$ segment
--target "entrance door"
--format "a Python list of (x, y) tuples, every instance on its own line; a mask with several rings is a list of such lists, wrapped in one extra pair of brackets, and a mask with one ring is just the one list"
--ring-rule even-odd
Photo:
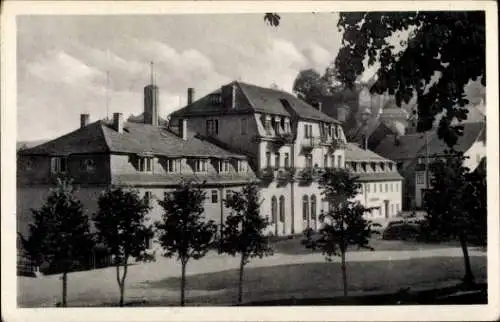
[(389, 200), (384, 200), (384, 210), (385, 218), (389, 218)]

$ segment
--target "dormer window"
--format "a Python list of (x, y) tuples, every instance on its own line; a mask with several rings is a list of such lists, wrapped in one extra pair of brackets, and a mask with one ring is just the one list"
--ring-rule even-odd
[(52, 157), (51, 160), (51, 172), (56, 174), (59, 173), (66, 173), (67, 171), (67, 158), (65, 157)]
[(222, 103), (222, 99), (220, 94), (218, 93), (214, 93), (210, 95), (210, 101), (212, 105), (220, 105)]
[(367, 168), (366, 170), (366, 165), (368, 165), (364, 162), (361, 163), (361, 168), (363, 172), (366, 172)]
[(142, 172), (149, 173), (153, 171), (153, 158), (151, 157), (139, 157), (138, 160), (137, 167), (138, 171)]
[(383, 162), (381, 162), (380, 165), (382, 172), (385, 172), (385, 163)]
[(239, 173), (243, 173), (247, 171), (247, 164), (245, 160), (238, 160), (237, 163), (237, 168)]
[(194, 171), (197, 172), (207, 172), (208, 167), (207, 166), (207, 160), (205, 159), (197, 159), (194, 164), (195, 166)]
[(230, 162), (227, 160), (222, 160), (220, 161), (219, 162), (219, 173), (228, 173), (230, 170)]
[(179, 172), (181, 167), (181, 160), (179, 159), (167, 159), (166, 164), (166, 172), (170, 173)]
[(370, 163), (370, 164), (372, 172), (377, 172), (376, 164), (377, 163), (374, 162)]
[(388, 164), (389, 171), (393, 171), (393, 164), (391, 163)]

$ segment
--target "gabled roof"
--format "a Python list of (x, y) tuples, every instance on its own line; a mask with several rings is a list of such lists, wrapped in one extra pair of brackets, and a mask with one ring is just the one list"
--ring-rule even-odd
[[(209, 115), (237, 113), (249, 113), (258, 112), (291, 117), (295, 115), (302, 119), (339, 123), (338, 121), (308, 104), (291, 94), (277, 89), (266, 88), (241, 82), (236, 81), (227, 85), (235, 84), (243, 95), (236, 95), (239, 105), (237, 110), (225, 111), (222, 105), (211, 104), (210, 95), (221, 93), (220, 89), (216, 90), (185, 107), (173, 113), (173, 117), (200, 115)], [(284, 103), (289, 105), (284, 107)]]
[(104, 121), (98, 121), (47, 143), (19, 152), (24, 155), (43, 154), (72, 154), (113, 152), (114, 153), (132, 153), (136, 154), (147, 153), (176, 157), (186, 156), (187, 157), (193, 157), (244, 158), (244, 156), (227, 151), (216, 145), (203, 139), (195, 137), (189, 137), (186, 141), (165, 128), (144, 124), (129, 122), (124, 123), (124, 133), (119, 133), (108, 123)]
[(383, 162), (393, 162), (379, 155), (374, 152), (367, 149), (363, 149), (356, 144), (348, 143), (345, 152), (345, 158), (346, 162), (359, 162), (363, 161), (370, 162), (374, 161), (378, 162), (382, 161)]
[[(395, 136), (388, 136), (375, 148), (375, 152), (391, 160), (404, 160), (413, 159), (418, 156), (422, 156), (426, 154), (425, 137), (423, 133), (416, 133), (401, 136), (396, 140), (400, 143), (396, 144)], [(462, 124), (464, 128), (463, 135), (459, 137), (454, 149), (458, 151), (465, 152), (477, 141), (484, 141), (484, 135), (486, 127), (485, 123), (479, 122)], [(436, 130), (427, 133), (428, 151), (429, 155), (438, 155), (443, 153), (448, 147), (443, 140), (439, 139)]]

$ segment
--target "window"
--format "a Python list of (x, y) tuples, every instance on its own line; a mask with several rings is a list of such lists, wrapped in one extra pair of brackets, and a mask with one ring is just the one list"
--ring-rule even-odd
[(381, 182), (379, 185), (379, 191), (382, 192), (383, 192), (383, 185)]
[(271, 154), (270, 152), (266, 152), (266, 166), (269, 167), (271, 166)]
[(393, 192), (393, 183), (390, 183), (390, 192)]
[(310, 215), (312, 220), (316, 220), (316, 197), (315, 195), (311, 195), (311, 206)]
[(390, 211), (391, 215), (394, 215), (394, 204), (391, 204), (390, 207)]
[(374, 191), (372, 192), (376, 193), (377, 191), (377, 185), (378, 184), (374, 183)]
[(24, 165), (24, 169), (27, 171), (31, 171), (33, 166), (33, 164), (32, 160), (25, 160)]
[(247, 134), (247, 120), (248, 119), (245, 118), (241, 119), (241, 134)]
[(393, 171), (393, 164), (391, 163), (388, 164), (389, 170), (389, 171)]
[(416, 183), (419, 184), (424, 184), (425, 179), (424, 174), (424, 172), (420, 171), (416, 173)]
[(396, 210), (398, 214), (400, 210), (400, 205), (398, 204), (396, 204)]
[(332, 155), (330, 161), (330, 163), (331, 167), (335, 167), (335, 156)]
[(276, 223), (277, 219), (277, 200), (275, 196), (273, 196), (271, 200), (271, 222), (272, 224)]
[(304, 124), (304, 137), (307, 138), (311, 138), (312, 136), (312, 125), (310, 124)]
[(167, 159), (167, 163), (166, 172), (171, 173), (180, 171), (181, 166), (180, 165), (181, 160), (179, 159)]
[(88, 159), (84, 160), (84, 170), (88, 172), (91, 172), (95, 170), (95, 161), (92, 159)]
[[(230, 199), (232, 194), (232, 191), (230, 190), (226, 190), (225, 195), (225, 199), (226, 201)], [(228, 208), (226, 204), (225, 206), (227, 208)]]
[(323, 164), (324, 162), (324, 167), (327, 168), (328, 166), (328, 156), (326, 153), (324, 156)]
[(285, 153), (284, 160), (284, 165), (287, 169), (290, 166), (289, 161), (289, 153)]
[(385, 186), (385, 191), (383, 192), (389, 192), (388, 183), (386, 183)]
[(53, 157), (51, 160), (51, 172), (54, 173), (63, 173), (67, 172), (67, 158), (63, 157)]
[(165, 201), (169, 199), (169, 192), (168, 191), (164, 191), (163, 196), (163, 200)]
[(399, 192), (399, 183), (395, 183), (395, 188), (396, 192)]
[(382, 172), (385, 172), (385, 163), (381, 162), (383, 163), (380, 163), (380, 167)]
[(336, 138), (340, 138), (340, 130), (339, 126), (334, 126), (334, 137)]
[(152, 195), (151, 191), (146, 191), (144, 197), (144, 198), (146, 205), (150, 206), (151, 205)]
[(312, 168), (312, 155), (309, 154), (305, 156), (306, 162), (306, 167), (310, 168), (311, 166)]
[(207, 172), (207, 160), (203, 159), (197, 159), (199, 160), (195, 160), (195, 172)]
[(303, 219), (304, 221), (308, 220), (309, 214), (309, 200), (307, 195), (304, 195), (303, 198), (303, 204), (302, 211), (303, 209), (302, 215), (303, 213)]
[(211, 202), (214, 203), (218, 203), (218, 191), (216, 190), (211, 190)]
[(424, 163), (424, 159), (419, 157), (417, 161), (418, 164), (423, 164)]
[(275, 168), (279, 168), (280, 166), (280, 155), (279, 153), (275, 153)]
[(247, 170), (246, 161), (242, 160), (238, 160), (237, 163), (238, 168), (238, 172), (246, 172)]
[(280, 196), (279, 201), (279, 221), (282, 223), (286, 222), (285, 221), (285, 198), (284, 196)]
[(361, 164), (362, 171), (365, 172), (366, 172), (366, 164), (367, 163), (363, 162)]
[(152, 172), (152, 164), (153, 158), (151, 157), (139, 157), (138, 160), (138, 171), (143, 172)]
[(362, 195), (363, 195), (364, 186), (365, 185), (361, 184), (359, 190), (359, 194)]
[(218, 120), (207, 120), (206, 123), (207, 135), (218, 135), (219, 131), (218, 132), (219, 128), (218, 126), (219, 124)]
[(369, 193), (370, 191), (370, 183), (367, 183), (366, 186), (366, 192)]
[(342, 168), (342, 156), (338, 155), (340, 156), (337, 156), (338, 166), (340, 168)]
[(219, 163), (219, 172), (222, 173), (226, 173), (230, 171), (230, 164), (228, 160), (220, 160)]

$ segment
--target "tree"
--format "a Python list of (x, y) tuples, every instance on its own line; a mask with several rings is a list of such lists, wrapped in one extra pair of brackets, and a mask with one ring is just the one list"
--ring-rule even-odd
[(248, 184), (243, 188), (241, 192), (233, 192), (225, 201), (226, 206), (233, 211), (228, 215), (223, 225), (220, 247), (221, 252), (229, 254), (233, 256), (240, 255), (240, 259), (238, 293), (238, 303), (241, 304), (242, 300), (242, 291), (244, 268), (249, 262), (251, 258), (257, 257), (261, 258), (273, 254), (272, 250), (269, 245), (269, 241), (268, 237), (264, 235), (264, 230), (269, 224), (268, 220), (260, 215), (260, 202), (258, 187), (254, 184)]
[(311, 231), (306, 230), (305, 234), (308, 239), (307, 244), (312, 245), (313, 248), (320, 248), (326, 256), (326, 260), (332, 262), (332, 256), (340, 256), (344, 296), (347, 296), (347, 275), (345, 254), (350, 246), (355, 246), (372, 250), (374, 249), (369, 246), (370, 237), (377, 232), (372, 229), (378, 225), (364, 219), (363, 215), (373, 209), (366, 208), (358, 202), (353, 200), (361, 186), (357, 182), (357, 178), (353, 176), (350, 172), (344, 169), (326, 169), (320, 179), (320, 187), (325, 198), (329, 205), (329, 210), (320, 216), (320, 221), (323, 221), (323, 226), (319, 231), (321, 237), (313, 241)]
[(469, 238), (479, 235), (485, 235), (486, 229), (486, 182), (475, 181), (468, 168), (463, 165), (464, 157), (463, 153), (449, 150), (443, 158), (434, 161), (430, 166), (431, 175), (430, 188), (424, 195), (424, 208), (427, 212), (425, 230), (432, 232), (442, 240), (458, 238), (463, 252), (465, 269), (464, 284), (469, 285), (475, 282), (470, 264), (468, 249)]
[(307, 69), (299, 72), (294, 82), (293, 87), (293, 92), (297, 94), (297, 97), (301, 99), (309, 104), (313, 105), (324, 96), (329, 93), (329, 85), (327, 82), (319, 73), (312, 69)]
[(47, 261), (50, 265), (57, 265), (57, 267), (62, 273), (62, 306), (67, 307), (67, 274), (86, 258), (92, 251), (94, 244), (92, 236), (90, 232), (88, 217), (83, 213), (83, 205), (74, 195), (75, 190), (68, 179), (59, 178), (57, 181), (57, 187), (51, 191), (44, 205), (38, 210), (32, 208), (33, 218), (33, 222), (29, 227), (29, 235), (27, 239), (20, 235), (23, 249), (31, 259), (32, 259), (39, 265)]
[[(397, 105), (401, 106), (402, 102), (408, 103), (416, 95), (418, 120), (417, 130), (423, 132), (430, 130), (436, 117), (446, 112), (439, 122), (438, 135), (451, 147), (456, 143), (463, 130), (453, 122), (467, 119), (467, 111), (465, 107), (468, 103), (463, 89), (472, 81), (479, 81), (484, 87), (486, 83), (485, 64), (485, 11), (426, 12), (416, 11), (414, 12), (360, 12), (340, 13), (338, 24), (339, 30), (342, 34), (342, 46), (335, 59), (337, 79), (351, 89), (358, 78), (369, 67), (378, 65), (376, 82), (371, 87), (371, 93), (382, 94), (386, 92), (395, 96)], [(280, 22), (279, 14), (267, 13), (264, 20), (273, 21), (272, 26), (278, 26)]]
[(191, 259), (197, 260), (205, 256), (213, 244), (213, 240), (217, 230), (217, 227), (212, 220), (205, 220), (203, 215), (204, 211), (203, 205), (205, 198), (205, 192), (201, 189), (200, 185), (195, 185), (192, 181), (180, 182), (179, 187), (171, 193), (169, 197), (162, 201), (158, 201), (164, 210), (161, 221), (156, 223), (156, 227), (158, 234), (158, 240), (164, 251), (164, 256), (169, 257), (176, 256), (182, 267), (181, 276), (181, 306), (184, 306), (185, 300), (185, 275), (187, 263)]
[[(98, 211), (93, 218), (95, 223), (97, 240), (103, 244), (108, 250), (109, 254), (113, 256), (116, 269), (116, 277), (120, 293), (119, 305), (123, 307), (124, 303), (125, 281), (127, 274), (129, 258), (134, 258), (136, 261), (153, 259), (147, 252), (149, 241), (153, 234), (151, 227), (146, 224), (149, 219), (147, 215), (150, 209), (146, 201), (140, 197), (137, 191), (131, 190), (127, 191), (119, 187), (115, 187), (109, 189), (102, 194), (98, 201)], [(122, 275), (119, 274), (122, 267)]]

